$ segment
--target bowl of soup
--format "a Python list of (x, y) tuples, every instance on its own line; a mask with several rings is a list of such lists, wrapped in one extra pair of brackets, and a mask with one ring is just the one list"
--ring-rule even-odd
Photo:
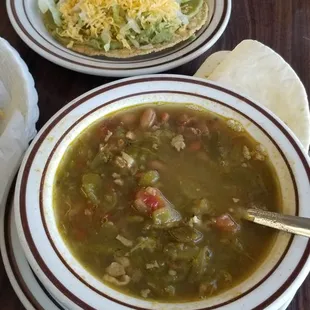
[(111, 83), (88, 92), (65, 106), (44, 127), (33, 142), (24, 159), (18, 176), (14, 203), (19, 237), (31, 267), (50, 293), (65, 307), (71, 309), (266, 309), (280, 309), (294, 294), (309, 272), (309, 241), (305, 238), (275, 231), (243, 220), (240, 211), (245, 208), (258, 208), (293, 215), (309, 217), (310, 177), (309, 161), (299, 142), (288, 128), (274, 115), (248, 98), (206, 80), (174, 75), (157, 75), (126, 79)]

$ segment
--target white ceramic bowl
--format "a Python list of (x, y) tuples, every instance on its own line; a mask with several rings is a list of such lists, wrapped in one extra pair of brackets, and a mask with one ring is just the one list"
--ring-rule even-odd
[(309, 161), (300, 144), (289, 129), (275, 116), (249, 99), (208, 81), (191, 77), (171, 75), (158, 75), (133, 78), (117, 81), (95, 89), (81, 96), (60, 110), (44, 127), (33, 142), (22, 164), (18, 178), (14, 203), (18, 235), (30, 264), (39, 278), (56, 299), (69, 309), (124, 309), (125, 307), (139, 309), (215, 309), (219, 308), (235, 310), (246, 309), (279, 309), (298, 288), (308, 274), (310, 267), (310, 241), (302, 237), (279, 233), (276, 241), (268, 256), (256, 271), (248, 279), (224, 293), (206, 300), (182, 304), (168, 304), (156, 303), (124, 295), (106, 286), (86, 271), (71, 254), (65, 245), (57, 229), (52, 204), (52, 191), (56, 168), (68, 146), (86, 127), (106, 114), (124, 107), (159, 101), (197, 104), (221, 115), (238, 120), (254, 138), (265, 146), (278, 175), (282, 193), (283, 213), (310, 217), (309, 203), (310, 199), (310, 174)]
[(63, 67), (76, 71), (94, 75), (120, 77), (137, 75), (155, 73), (169, 70), (195, 59), (214, 45), (226, 28), (231, 14), (231, 0), (208, 0), (209, 10), (209, 16), (208, 21), (205, 26), (196, 33), (195, 39), (186, 41), (164, 51), (143, 56), (126, 59), (116, 59), (104, 57), (89, 57), (70, 50), (60, 44), (49, 34), (44, 25), (37, 4), (38, 0), (6, 0), (8, 14), (11, 22), (16, 32), (27, 45), (36, 52), (45, 58)]

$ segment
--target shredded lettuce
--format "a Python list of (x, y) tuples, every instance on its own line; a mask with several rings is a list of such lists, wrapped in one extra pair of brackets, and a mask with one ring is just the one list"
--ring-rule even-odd
[(46, 11), (50, 11), (52, 15), (54, 21), (57, 26), (61, 26), (62, 22), (61, 21), (61, 16), (59, 11), (54, 0), (38, 0), (38, 4), (39, 8), (43, 15), (44, 14), (48, 12)]
[(129, 40), (135, 48), (140, 48), (140, 45), (138, 41), (133, 38), (129, 37)]
[(49, 7), (46, 0), (38, 0), (38, 5), (40, 10), (44, 15), (49, 9)]
[(121, 9), (119, 5), (114, 5), (112, 8), (113, 19), (116, 24), (120, 25), (124, 23), (125, 21), (124, 17), (122, 16), (123, 11)]
[(109, 51), (111, 46), (111, 35), (109, 30), (106, 30), (101, 33), (101, 38), (104, 44), (104, 49), (105, 51)]
[(189, 20), (187, 16), (180, 11), (176, 13), (178, 14), (177, 15), (183, 24), (186, 25), (189, 23)]

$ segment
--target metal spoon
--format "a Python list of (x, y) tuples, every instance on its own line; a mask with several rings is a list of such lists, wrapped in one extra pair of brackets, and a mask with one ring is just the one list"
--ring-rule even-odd
[(278, 213), (260, 210), (261, 209), (248, 209), (242, 211), (242, 217), (246, 220), (262, 225), (266, 226), (280, 230), (291, 233), (308, 237), (310, 237), (310, 218), (299, 217), (297, 216), (283, 215)]

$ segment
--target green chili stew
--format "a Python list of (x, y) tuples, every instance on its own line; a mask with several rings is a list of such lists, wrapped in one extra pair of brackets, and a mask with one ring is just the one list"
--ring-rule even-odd
[(276, 174), (263, 147), (251, 138), (239, 122), (224, 118), (204, 110), (193, 109), (190, 105), (168, 104), (151, 104), (117, 112), (87, 128), (68, 148), (57, 171), (54, 187), (54, 205), (58, 228), (70, 251), (87, 270), (106, 284), (126, 294), (142, 298), (161, 301), (191, 301), (212, 296), (230, 288), (251, 275), (266, 256), (273, 243), (275, 234), (272, 230), (241, 220), (238, 210), (245, 207), (255, 207), (275, 211), (279, 209), (280, 195)]

